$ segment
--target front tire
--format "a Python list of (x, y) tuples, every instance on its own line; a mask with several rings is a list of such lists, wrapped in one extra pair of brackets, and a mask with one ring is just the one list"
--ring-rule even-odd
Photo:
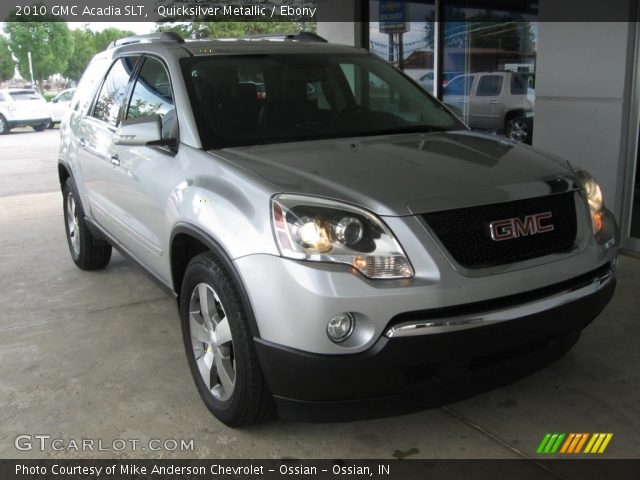
[(87, 227), (84, 217), (84, 213), (73, 181), (69, 178), (65, 183), (62, 190), (63, 196), (63, 206), (66, 235), (69, 248), (72, 259), (77, 266), (83, 270), (92, 270), (101, 269), (107, 266), (110, 260), (112, 251), (111, 245), (95, 238)]
[(180, 309), (184, 345), (190, 370), (202, 399), (213, 415), (228, 426), (237, 427), (258, 423), (272, 416), (275, 410), (273, 400), (264, 380), (257, 358), (245, 308), (236, 285), (221, 263), (212, 252), (207, 252), (194, 257), (187, 267), (182, 283)]

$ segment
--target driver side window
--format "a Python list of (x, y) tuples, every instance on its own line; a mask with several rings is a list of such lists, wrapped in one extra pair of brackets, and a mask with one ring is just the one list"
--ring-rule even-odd
[(139, 119), (156, 115), (160, 116), (162, 123), (162, 139), (178, 139), (176, 111), (169, 76), (165, 68), (161, 62), (154, 58), (146, 57), (136, 81), (126, 115), (126, 119)]

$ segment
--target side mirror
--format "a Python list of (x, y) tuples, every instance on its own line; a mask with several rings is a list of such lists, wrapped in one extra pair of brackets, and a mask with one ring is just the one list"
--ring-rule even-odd
[(55, 98), (51, 100), (51, 103), (58, 103), (58, 98)]
[(172, 143), (168, 140), (163, 140), (162, 135), (162, 121), (160, 115), (153, 115), (153, 116), (124, 120), (116, 131), (114, 144), (118, 145), (137, 146), (156, 145), (154, 146), (166, 145)]

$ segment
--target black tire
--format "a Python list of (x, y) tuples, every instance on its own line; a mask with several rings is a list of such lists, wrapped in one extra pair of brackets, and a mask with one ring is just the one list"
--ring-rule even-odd
[[(74, 183), (70, 177), (65, 183), (62, 190), (63, 196), (63, 207), (65, 228), (68, 246), (73, 261), (81, 270), (92, 270), (101, 269), (107, 266), (110, 260), (112, 251), (112, 246), (106, 242), (96, 239), (87, 227), (84, 217), (84, 213)], [(71, 200), (74, 205), (69, 205)]]
[(51, 121), (48, 126), (48, 129), (54, 129), (55, 125), (56, 124), (52, 121)]
[(0, 114), (0, 135), (6, 134), (10, 132), (10, 128), (6, 119), (3, 115)]
[[(221, 263), (213, 253), (207, 252), (193, 257), (186, 269), (181, 290), (180, 312), (184, 345), (190, 370), (199, 393), (206, 406), (215, 417), (230, 427), (241, 427), (261, 422), (273, 416), (275, 412), (275, 404), (266, 384), (259, 364), (248, 322), (247, 313), (236, 285)], [(233, 368), (234, 380), (233, 389), (225, 389), (217, 368), (210, 371), (205, 381), (205, 373), (201, 373), (198, 364), (211, 351), (211, 359), (220, 354), (220, 348), (193, 338), (191, 315), (194, 321), (204, 320), (202, 307), (194, 309), (194, 305), (201, 305), (199, 292), (203, 285), (210, 287), (213, 293), (217, 296), (206, 310), (210, 311), (215, 307), (215, 318), (208, 316), (219, 339), (223, 336), (219, 332), (221, 324), (226, 320), (230, 331), (230, 342), (226, 343), (226, 355), (221, 355)], [(219, 398), (221, 392), (228, 394), (228, 398)], [(197, 361), (198, 352), (202, 352)], [(212, 360), (212, 365), (218, 363)]]
[(49, 128), (51, 128), (52, 123), (50, 120), (46, 122), (41, 124), (32, 126), (33, 129), (37, 132), (41, 132), (46, 130)]
[(524, 117), (512, 116), (506, 122), (505, 129), (507, 137), (517, 142), (531, 144), (531, 129), (530, 121)]

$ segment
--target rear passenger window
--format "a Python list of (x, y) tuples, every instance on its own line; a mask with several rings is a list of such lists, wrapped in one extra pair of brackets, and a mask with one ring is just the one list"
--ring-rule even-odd
[(510, 85), (512, 95), (523, 95), (527, 93), (528, 82), (526, 77), (523, 75), (514, 73), (511, 78), (511, 87)]
[(125, 96), (129, 79), (139, 57), (125, 57), (117, 60), (112, 66), (102, 86), (97, 98), (94, 108), (92, 116), (107, 123), (116, 128), (118, 121), (118, 115)]
[(176, 113), (169, 76), (161, 62), (152, 58), (146, 58), (136, 82), (126, 116), (127, 119), (135, 119), (159, 115), (162, 120), (162, 127), (163, 138), (176, 138), (178, 134), (175, 130), (176, 124)]
[(478, 96), (495, 96), (500, 95), (501, 89), (502, 91), (503, 77), (500, 75), (485, 75), (480, 78), (477, 89), (476, 94)]

